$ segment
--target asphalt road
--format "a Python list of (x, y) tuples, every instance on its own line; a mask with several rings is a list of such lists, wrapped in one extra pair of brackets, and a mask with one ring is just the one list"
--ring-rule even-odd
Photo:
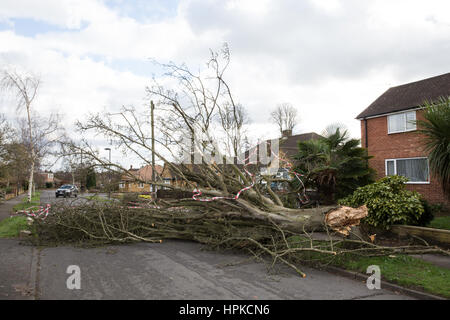
[[(18, 240), (0, 239), (0, 299), (172, 299), (302, 299), (412, 299), (408, 297), (386, 290), (368, 290), (365, 282), (346, 278), (323, 271), (305, 267), (301, 269), (308, 275), (305, 279), (301, 278), (290, 269), (283, 266), (277, 267), (276, 273), (270, 273), (264, 263), (249, 260), (249, 256), (230, 252), (217, 252), (202, 250), (202, 246), (196, 243), (181, 241), (169, 241), (158, 244), (141, 243), (137, 244), (87, 249), (69, 247), (39, 248), (21, 245)], [(67, 281), (71, 274), (67, 273), (68, 266), (78, 266), (80, 271), (80, 289), (68, 289)], [(54, 198), (54, 193), (46, 191), (42, 194), (42, 203), (54, 203), (58, 201), (73, 201), (74, 199)], [(81, 198), (74, 201), (85, 201)]]
[(95, 195), (96, 196), (108, 199), (108, 194), (103, 193), (99, 194), (89, 193), (79, 193), (77, 197), (72, 197), (68, 198), (60, 197), (56, 198), (55, 194), (55, 190), (42, 190), (41, 193), (41, 205), (49, 204), (64, 203), (70, 203), (71, 205), (75, 205), (84, 203), (88, 201), (87, 197), (88, 198)]
[[(214, 252), (203, 250), (199, 244), (188, 242), (170, 241), (159, 244), (139, 244), (89, 249), (66, 247), (47, 248), (41, 249), (20, 245), (18, 240), (0, 239), (0, 299), (166, 299), (326, 299), (411, 299), (408, 297), (385, 290), (369, 290), (364, 282), (357, 281), (314, 269), (302, 268), (307, 275), (305, 279), (301, 278), (289, 269), (280, 266), (275, 274), (269, 274), (265, 264), (248, 260), (248, 256), (227, 252)], [(74, 265), (80, 268), (80, 289), (67, 289), (67, 280), (71, 274), (67, 274), (67, 268)]]

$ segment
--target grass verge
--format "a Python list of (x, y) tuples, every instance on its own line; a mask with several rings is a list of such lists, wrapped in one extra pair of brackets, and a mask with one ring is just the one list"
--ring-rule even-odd
[(22, 202), (18, 204), (13, 207), (13, 211), (25, 210), (26, 209), (35, 206), (39, 206), (40, 204), (40, 192), (36, 192), (32, 195), (31, 202), (32, 203), (27, 202), (27, 197), (24, 198)]
[(430, 223), (428, 227), (440, 229), (450, 230), (450, 216), (445, 216), (441, 217), (437, 217), (433, 219)]
[(94, 201), (105, 202), (109, 202), (114, 201), (114, 199), (110, 199), (95, 195), (94, 196), (90, 196), (86, 197), (87, 200)]
[(368, 266), (372, 265), (376, 265), (380, 266), (382, 278), (387, 281), (398, 284), (402, 286), (420, 290), (445, 297), (450, 299), (450, 269), (445, 268), (434, 265), (421, 259), (405, 255), (399, 255), (395, 256), (371, 257), (358, 257), (354, 256), (337, 259), (334, 264), (339, 267), (365, 274)]
[(20, 231), (23, 230), (29, 230), (29, 225), (28, 227), (26, 217), (20, 216), (14, 216), (14, 217), (3, 219), (0, 223), (0, 238), (12, 238), (17, 237), (20, 235)]
[[(372, 265), (380, 266), (382, 279), (409, 288), (419, 290), (450, 299), (450, 269), (434, 265), (421, 259), (406, 255), (397, 255), (377, 257), (365, 257), (360, 255), (350, 254), (344, 254), (336, 256), (332, 256), (315, 252), (307, 252), (298, 255), (298, 262), (310, 262), (316, 266), (330, 265), (351, 271), (355, 271), (366, 275), (367, 268)], [(309, 241), (296, 236), (288, 239), (292, 246), (309, 246)], [(321, 244), (319, 241), (314, 241), (315, 245)], [(324, 247), (328, 245), (326, 242), (322, 242)]]

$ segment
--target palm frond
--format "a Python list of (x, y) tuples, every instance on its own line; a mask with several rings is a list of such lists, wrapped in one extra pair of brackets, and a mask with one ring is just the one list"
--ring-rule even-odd
[(437, 177), (442, 185), (444, 191), (450, 198), (450, 98), (442, 98), (433, 103), (427, 102), (424, 105), (425, 110), (424, 115), (424, 120), (417, 120), (416, 122), (419, 128), (417, 132), (423, 136), (423, 142), (425, 149), (429, 154), (429, 163), (431, 172)]

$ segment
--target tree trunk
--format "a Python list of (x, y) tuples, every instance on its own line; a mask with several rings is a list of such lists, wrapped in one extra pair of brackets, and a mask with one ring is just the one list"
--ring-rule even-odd
[(32, 125), (31, 116), (31, 109), (30, 107), (31, 101), (29, 101), (27, 96), (26, 101), (26, 105), (28, 121), (29, 130), (29, 134), (31, 153), (31, 165), (29, 179), (28, 200), (29, 204), (31, 202), (33, 185), (33, 181), (35, 162), (35, 151), (33, 141)]
[(34, 167), (34, 160), (31, 165), (29, 178), (28, 185), (28, 200), (29, 204), (31, 202), (32, 194), (33, 185)]
[(330, 206), (307, 209), (292, 209), (279, 206), (273, 205), (267, 210), (262, 210), (248, 201), (243, 199), (239, 199), (235, 202), (222, 201), (202, 203), (190, 200), (181, 201), (176, 204), (172, 202), (165, 208), (160, 208), (160, 211), (167, 210), (170, 212), (174, 204), (178, 207), (187, 208), (192, 212), (208, 214), (212, 209), (217, 219), (221, 216), (247, 220), (254, 220), (256, 225), (259, 221), (265, 223), (270, 222), (274, 223), (284, 230), (298, 233), (318, 231), (324, 231), (328, 229), (338, 232), (344, 235), (349, 227), (358, 225), (360, 220), (369, 214), (365, 206), (359, 208), (355, 208), (336, 206)]

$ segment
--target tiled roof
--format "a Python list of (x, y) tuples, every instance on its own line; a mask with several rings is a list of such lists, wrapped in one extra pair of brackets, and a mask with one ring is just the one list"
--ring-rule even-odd
[[(128, 170), (132, 175), (141, 180), (146, 181), (151, 181), (152, 177), (152, 167), (150, 164), (139, 169), (132, 169)], [(162, 173), (163, 169), (163, 167), (159, 165), (155, 165), (155, 167), (157, 175)], [(122, 179), (123, 180), (133, 180), (130, 176), (124, 175)]]
[(442, 97), (446, 98), (450, 96), (450, 73), (442, 75), (394, 87), (389, 89), (361, 113), (356, 117), (358, 119), (411, 109), (419, 107), (426, 101), (435, 101)]

